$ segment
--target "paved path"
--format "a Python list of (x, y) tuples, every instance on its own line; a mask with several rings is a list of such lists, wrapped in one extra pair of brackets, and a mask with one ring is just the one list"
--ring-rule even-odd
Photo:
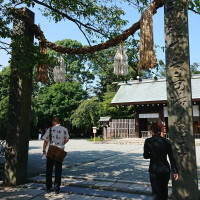
[[(147, 170), (148, 170), (149, 161), (143, 159), (142, 155), (143, 151), (143, 144), (144, 140), (137, 140), (141, 144), (130, 143), (130, 140), (121, 140), (115, 144), (95, 144), (82, 139), (80, 140), (71, 139), (65, 148), (68, 154), (63, 164), (63, 174), (61, 192), (58, 196), (52, 192), (47, 194), (45, 191), (45, 160), (41, 160), (42, 152), (42, 147), (43, 141), (30, 141), (29, 159), (28, 166), (28, 172), (29, 182), (19, 187), (0, 187), (0, 199), (5, 200), (9, 199), (38, 200), (54, 199), (85, 200), (103, 200), (110, 199), (133, 200), (148, 200), (152, 199), (151, 194), (151, 188), (149, 182), (148, 174)], [(197, 156), (198, 174), (200, 170), (200, 146), (196, 147)], [(171, 195), (171, 185), (170, 183), (169, 191), (169, 195)]]
[(152, 197), (144, 195), (135, 194), (131, 194), (120, 192), (105, 191), (86, 188), (71, 187), (69, 186), (64, 188), (62, 188), (66, 190), (56, 196), (53, 192), (51, 193), (46, 193), (44, 190), (42, 184), (40, 188), (40, 189), (21, 187), (14, 188), (8, 187), (0, 188), (0, 199), (3, 200), (12, 200), (10, 199), (19, 200), (61, 200), (59, 199), (66, 200), (108, 200), (106, 199), (115, 200), (150, 200), (153, 198)]
[[(82, 139), (83, 140), (70, 140), (66, 146), (66, 150), (68, 154), (63, 164), (63, 175), (82, 176), (88, 177), (109, 178), (115, 178), (127, 180), (135, 180), (149, 182), (148, 173), (148, 160), (144, 160), (142, 156), (143, 146), (134, 144), (129, 145), (111, 144), (95, 144)], [(30, 144), (29, 156), (28, 177), (37, 175), (40, 173), (45, 173), (45, 160), (41, 160), (42, 145), (42, 141), (31, 141)]]
[[(70, 176), (80, 176), (92, 178), (120, 179), (125, 180), (129, 180), (141, 182), (149, 182), (148, 170), (149, 160), (145, 160), (142, 155), (143, 151), (143, 144), (133, 144), (135, 143), (127, 144), (95, 144), (84, 139), (71, 139), (66, 146), (66, 150), (68, 154), (63, 164), (63, 175)], [(42, 151), (42, 147), (43, 141), (30, 141), (29, 159), (28, 170), (28, 177), (35, 176), (41, 173), (45, 173), (45, 160), (41, 160)], [(198, 174), (200, 179), (200, 146), (197, 146), (196, 149), (197, 154), (197, 158)]]

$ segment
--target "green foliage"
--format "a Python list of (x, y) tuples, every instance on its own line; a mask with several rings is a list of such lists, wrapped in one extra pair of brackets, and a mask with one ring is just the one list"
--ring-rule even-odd
[(97, 79), (97, 83), (95, 87), (94, 85), (94, 92), (102, 102), (103, 98), (103, 94), (107, 91), (107, 85), (111, 85), (112, 89), (112, 91), (116, 91), (116, 85), (111, 84), (116, 82), (125, 81), (132, 79), (136, 79), (137, 75), (142, 73), (138, 71), (138, 66), (137, 68), (138, 63), (139, 45), (139, 40), (134, 39), (134, 37), (130, 37), (125, 43), (125, 44), (127, 51), (129, 68), (129, 72), (127, 76), (126, 77), (122, 76), (117, 76), (113, 73), (113, 69), (114, 57), (117, 51), (117, 47), (114, 47), (100, 51), (101, 52), (96, 52), (92, 55), (88, 55), (88, 60), (89, 60), (88, 64), (91, 69), (95, 72)]
[(8, 113), (9, 99), (9, 97), (8, 96), (6, 97), (0, 101), (0, 131), (1, 129), (0, 135), (0, 139), (5, 139), (6, 134), (7, 130)]
[[(159, 63), (159, 67), (157, 71), (157, 72), (156, 76), (157, 75), (160, 77), (166, 77), (166, 67), (165, 63), (161, 60), (159, 60), (158, 63)], [(200, 63), (198, 63), (194, 62), (191, 66), (190, 64), (190, 69), (191, 75), (198, 74), (200, 74), (200, 71), (198, 70), (200, 66)]]
[(200, 63), (195, 63), (197, 62), (194, 63), (191, 65), (190, 66), (191, 75), (198, 74), (200, 74), (200, 71), (197, 69), (200, 67)]
[[(88, 60), (87, 55), (69, 55), (65, 54), (63, 55), (62, 55), (64, 59), (66, 68), (66, 80), (70, 82), (74, 80), (79, 82), (84, 85), (85, 89), (88, 90), (90, 89), (90, 86), (93, 81), (95, 78), (94, 74), (88, 65), (87, 66)], [(81, 48), (82, 46), (83, 45), (75, 40), (65, 39), (66, 40), (56, 41), (55, 44), (60, 45), (64, 47), (73, 48)], [(58, 55), (59, 54), (54, 51), (50, 50), (48, 50), (47, 53), (49, 56), (50, 61), (48, 67), (49, 65), (49, 71), (50, 77), (54, 76), (52, 74), (53, 68), (54, 66), (59, 64), (56, 59)]]
[(10, 7), (15, 7), (16, 5), (19, 9), (20, 6), (27, 7), (31, 7), (40, 6), (40, 10), (45, 17), (57, 22), (67, 19), (75, 23), (84, 34), (87, 35), (87, 38), (95, 41), (94, 37), (95, 38), (105, 39), (106, 38), (110, 38), (120, 33), (123, 26), (127, 24), (127, 20), (124, 20), (122, 17), (125, 13), (120, 6), (117, 7), (112, 0), (103, 0), (105, 1), (97, 0), (90, 0), (78, 1), (66, 0), (56, 1), (46, 0), (42, 1), (30, 0), (26, 0), (8, 1), (0, 0), (1, 7), (0, 8), (0, 18), (1, 26), (0, 36), (8, 37), (11, 33), (9, 26), (12, 20), (12, 15), (10, 11)]
[(0, 101), (2, 101), (6, 96), (7, 98), (9, 94), (10, 78), (10, 66), (9, 66), (5, 68), (0, 72)]
[(5, 67), (0, 73), (0, 131), (0, 139), (5, 139), (7, 128), (8, 111), (9, 101), (9, 94), (10, 76), (10, 67)]
[(93, 141), (98, 142), (104, 141), (104, 138), (100, 138), (98, 137), (92, 138), (92, 137), (87, 141), (91, 142), (95, 142)]
[(41, 128), (45, 121), (48, 121), (54, 117), (52, 116), (59, 116), (62, 120), (67, 126), (70, 122), (70, 118), (72, 114), (73, 111), (76, 110), (81, 101), (82, 100), (86, 98), (87, 94), (87, 92), (83, 90), (81, 84), (77, 82), (74, 81), (70, 83), (69, 82), (57, 83), (48, 87), (41, 88), (39, 92), (39, 94), (37, 98), (38, 122), (39, 120), (38, 126)]
[(37, 82), (36, 83), (35, 77), (36, 79), (37, 70), (35, 66), (33, 69), (33, 74), (32, 89), (32, 94), (33, 98), (37, 97), (38, 95), (38, 93), (42, 85), (43, 84), (41, 84)]
[(71, 117), (72, 126), (77, 128), (83, 135), (87, 135), (87, 136), (92, 134), (92, 128), (93, 126), (97, 126), (98, 127), (100, 125), (99, 122), (98, 122), (102, 113), (102, 104), (96, 100), (96, 98), (95, 97), (88, 100), (84, 100), (74, 112), (72, 116)]
[(116, 93), (112, 92), (109, 91), (104, 94), (103, 99), (102, 105), (103, 107), (103, 116), (109, 116), (116, 119), (131, 118), (129, 119), (134, 118), (134, 114), (133, 111), (132, 106), (119, 106), (111, 104), (111, 102), (115, 94)]
[[(158, 76), (162, 77), (166, 77), (166, 67), (165, 63), (161, 60), (158, 61), (159, 67), (157, 71), (158, 71)], [(156, 73), (156, 75), (157, 75), (157, 74)]]
[[(16, 35), (12, 37), (13, 41), (11, 45), (12, 51), (12, 55), (13, 59), (11, 61), (11, 65), (12, 71), (16, 71), (16, 68), (19, 67), (21, 72), (24, 73), (22, 72), (26, 73), (26, 71), (24, 71), (24, 68), (26, 68), (30, 66), (34, 66), (34, 65), (36, 62), (36, 58), (35, 54), (36, 52), (36, 48), (32, 43), (28, 37), (25, 37), (20, 35)], [(24, 74), (26, 77), (27, 75), (28, 74)]]
[(12, 15), (11, 15), (9, 7), (10, 8), (12, 4), (12, 3), (2, 0), (0, 0), (0, 38), (2, 38), (11, 37), (12, 33), (9, 27), (9, 25), (12, 21)]
[[(139, 73), (137, 68), (138, 62), (139, 41), (134, 39), (134, 37), (130, 37), (125, 43), (129, 60), (129, 74), (125, 77), (118, 77), (113, 74), (113, 62), (117, 47), (113, 47), (109, 49), (94, 53), (93, 55), (64, 55), (67, 74), (66, 75), (67, 83), (54, 84), (52, 71), (54, 66), (58, 64), (56, 59), (57, 53), (48, 50), (48, 57), (39, 53), (39, 49), (37, 45), (31, 46), (26, 45), (26, 39), (22, 38), (11, 45), (14, 49), (22, 45), (26, 47), (21, 53), (24, 59), (19, 59), (16, 66), (20, 66), (22, 70), (27, 64), (32, 65), (46, 63), (48, 67), (49, 81), (47, 85), (38, 84), (33, 80), (32, 119), (31, 121), (33, 133), (39, 127), (55, 115), (59, 115), (69, 128), (71, 124), (78, 129), (83, 131), (84, 134), (91, 133), (91, 126), (97, 126), (100, 116), (110, 115), (114, 118), (133, 118), (132, 106), (112, 106), (111, 101), (117, 89), (113, 82), (126, 81), (131, 78), (135, 80), (137, 75), (148, 78), (152, 75), (150, 69)], [(70, 20), (75, 23), (84, 34), (89, 42), (93, 43), (106, 40), (104, 39), (112, 38), (122, 32), (123, 28), (128, 22), (122, 18), (125, 13), (121, 8), (119, 4), (125, 2), (136, 7), (141, 11), (151, 1), (147, 0), (123, 0), (116, 2), (112, 0), (88, 0), (80, 1), (68, 0), (54, 1), (46, 0), (42, 1), (32, 0), (18, 0), (14, 1), (8, 0), (0, 0), (0, 38), (8, 38), (16, 39), (12, 36), (11, 23), (13, 17), (10, 8), (15, 6), (20, 7), (34, 7), (40, 5), (40, 9), (44, 16), (57, 22), (66, 19)], [(6, 128), (6, 124), (8, 105), (9, 81), (9, 72), (7, 69), (0, 72), (0, 115), (1, 125), (0, 123), (1, 132)], [(97, 95), (98, 101), (93, 98), (89, 100), (85, 100), (92, 83), (97, 77), (98, 83), (93, 92)], [(82, 47), (82, 44), (71, 40), (56, 41), (56, 44), (66, 47)], [(195, 0), (193, 1), (186, 1), (188, 8), (200, 13), (200, 2)], [(200, 65), (194, 63), (191, 67), (192, 73), (200, 73), (196, 68)], [(165, 65), (159, 61), (158, 65), (162, 66), (161, 76), (165, 76)], [(81, 84), (85, 87), (86, 91), (83, 90)], [(11, 53), (15, 56), (15, 50)], [(35, 68), (32, 74), (36, 74)], [(15, 66), (13, 62), (11, 66)]]
[(104, 110), (104, 116), (110, 116), (114, 117), (116, 114), (116, 113), (118, 110), (117, 106), (112, 105), (111, 102), (115, 94), (114, 92), (106, 92), (103, 97), (103, 101), (102, 105)]
[(198, 13), (199, 15), (200, 13), (200, 4), (199, 0), (187, 0), (185, 1), (188, 8)]
[[(10, 7), (15, 7), (19, 8), (22, 7), (39, 7), (39, 9), (44, 16), (45, 17), (56, 22), (62, 21), (67, 19), (75, 23), (90, 43), (95, 43), (100, 41), (104, 41), (105, 39), (112, 38), (120, 34), (125, 26), (129, 21), (122, 18), (125, 15), (126, 11), (121, 9), (121, 4), (127, 4), (138, 9), (141, 13), (147, 5), (152, 1), (148, 0), (121, 0), (117, 1), (109, 0), (86, 0), (82, 1), (64, 0), (57, 1), (45, 0), (41, 1), (35, 0), (0, 0), (0, 37), (2, 38), (11, 37), (12, 35), (11, 24), (13, 17)], [(200, 14), (200, 5), (199, 0), (188, 0), (184, 1), (177, 1), (182, 5), (184, 2), (188, 8), (196, 13)]]
[(38, 136), (38, 121), (39, 123), (38, 115), (38, 111), (37, 98), (34, 98), (32, 95), (32, 100), (31, 111), (31, 115), (30, 130), (30, 138), (33, 139), (37, 138)]
[(139, 74), (138, 69), (139, 53), (139, 46), (140, 42), (139, 40), (134, 38), (134, 36), (130, 36), (132, 37), (128, 37), (130, 38), (126, 40), (125, 44), (127, 49), (128, 63), (132, 70), (132, 71), (129, 72), (129, 77), (127, 78), (131, 78), (135, 79)]

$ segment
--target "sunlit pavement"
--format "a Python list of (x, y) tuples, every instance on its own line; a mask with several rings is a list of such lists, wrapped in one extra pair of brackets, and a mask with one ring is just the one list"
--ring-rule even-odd
[[(144, 140), (139, 139), (134, 141), (127, 139), (115, 141), (116, 144), (110, 144), (114, 142), (112, 141), (103, 144), (95, 143), (82, 139), (71, 139), (66, 146), (66, 150), (68, 154), (63, 164), (63, 175), (61, 192), (58, 196), (53, 193), (45, 193), (45, 175), (44, 177), (45, 169), (45, 160), (41, 160), (42, 152), (42, 147), (43, 141), (30, 141), (28, 172), (29, 182), (21, 187), (9, 188), (4, 187), (0, 188), (0, 199), (78, 199), (80, 200), (89, 199), (101, 200), (106, 199), (152, 199), (149, 195), (151, 194), (151, 188), (149, 183), (148, 170), (149, 161), (143, 159), (142, 152), (143, 154), (143, 144)], [(198, 175), (200, 170), (200, 146), (196, 146), (197, 157)], [(171, 187), (169, 187), (169, 194), (171, 194)]]
[[(96, 178), (117, 179), (133, 181), (144, 182), (149, 182), (148, 168), (149, 164), (149, 160), (143, 159), (143, 146), (144, 140), (138, 139), (131, 140), (133, 139), (115, 140), (120, 142), (117, 144), (112, 144), (108, 143), (104, 144), (89, 142), (85, 139), (72, 139), (66, 144), (67, 157), (64, 161), (63, 166), (63, 175), (68, 176), (81, 176), (89, 178)], [(45, 160), (41, 160), (42, 152), (42, 147), (43, 141), (30, 141), (29, 159), (28, 170), (28, 177), (36, 176), (42, 173), (45, 173)], [(200, 179), (200, 146), (196, 146), (198, 174)]]

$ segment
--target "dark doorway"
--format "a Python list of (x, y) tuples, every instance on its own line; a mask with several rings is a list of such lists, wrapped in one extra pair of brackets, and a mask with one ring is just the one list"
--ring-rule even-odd
[(147, 131), (147, 124), (148, 126), (147, 118), (140, 118), (139, 121), (139, 136), (141, 139), (142, 135), (141, 131)]

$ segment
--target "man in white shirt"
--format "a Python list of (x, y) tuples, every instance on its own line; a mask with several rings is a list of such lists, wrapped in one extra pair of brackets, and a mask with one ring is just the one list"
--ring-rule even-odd
[[(49, 128), (48, 129), (42, 138), (43, 140), (44, 138), (43, 149), (43, 154), (46, 154), (47, 150), (46, 151), (48, 143), (50, 143), (50, 145), (53, 145), (64, 149), (64, 145), (69, 141), (69, 137), (68, 130), (64, 127), (60, 125), (60, 121), (59, 117), (54, 117), (53, 122), (53, 126)], [(49, 158), (47, 158), (46, 165), (46, 190), (47, 192), (51, 192), (52, 188), (52, 174), (54, 163), (55, 165), (55, 174), (54, 189), (56, 194), (58, 194), (60, 191), (61, 180), (62, 168), (62, 162), (55, 161)], [(50, 141), (50, 131), (51, 133), (51, 144)]]

